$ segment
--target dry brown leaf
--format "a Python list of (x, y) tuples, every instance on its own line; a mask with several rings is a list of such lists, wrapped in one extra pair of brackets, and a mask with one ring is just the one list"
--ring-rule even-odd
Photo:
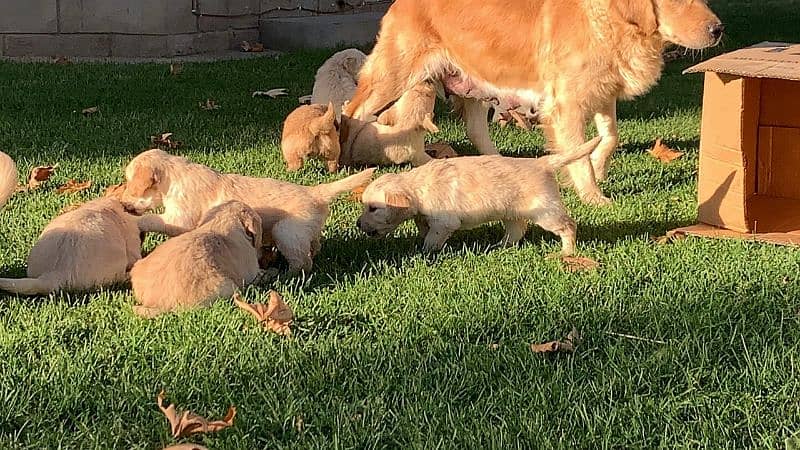
[(72, 63), (69, 58), (68, 58), (64, 56), (60, 56), (60, 57), (54, 59), (53, 63), (57, 65), (67, 65), (72, 64)]
[(445, 159), (458, 156), (458, 153), (454, 150), (452, 146), (445, 142), (438, 142), (436, 143), (426, 144), (425, 149), (426, 153), (433, 158), (438, 159)]
[(204, 446), (197, 444), (187, 443), (185, 444), (180, 444), (168, 447), (163, 449), (164, 450), (208, 450), (208, 448)]
[(247, 41), (241, 41), (240, 47), (243, 52), (262, 52), (266, 49), (262, 43), (258, 42), (251, 43)]
[(204, 102), (200, 102), (199, 105), (200, 108), (207, 111), (219, 109), (220, 107), (214, 100), (208, 99)]
[(67, 194), (74, 193), (82, 191), (89, 189), (92, 185), (92, 181), (88, 180), (83, 182), (78, 182), (73, 179), (70, 179), (63, 185), (57, 188), (55, 192), (62, 194)]
[(576, 347), (579, 345), (581, 337), (577, 330), (573, 327), (570, 332), (563, 341), (553, 341), (540, 344), (530, 344), (531, 350), (535, 353), (546, 353), (563, 352), (570, 353), (574, 352)]
[(162, 390), (157, 397), (157, 403), (159, 408), (169, 421), (173, 437), (180, 438), (199, 433), (203, 433), (216, 432), (228, 427), (232, 426), (236, 413), (236, 408), (232, 405), (222, 420), (210, 421), (191, 412), (185, 411), (179, 413), (174, 404), (167, 407), (163, 407), (165, 392)]
[(176, 149), (182, 146), (184, 144), (180, 141), (173, 141), (172, 139), (173, 133), (166, 132), (168, 133), (162, 133), (159, 135), (151, 136), (150, 139), (152, 144), (157, 146), (161, 148), (172, 149)]
[(313, 96), (311, 95), (303, 95), (305, 96), (298, 97), (298, 102), (301, 104), (310, 104), (312, 100)]
[(280, 96), (284, 96), (288, 95), (287, 88), (275, 88), (265, 91), (256, 91), (252, 93), (252, 97), (266, 97), (275, 98)]
[(683, 239), (687, 237), (685, 233), (675, 230), (667, 232), (664, 236), (654, 237), (653, 239), (657, 244), (662, 245), (668, 244)]
[(488, 348), (491, 350), (496, 350), (500, 348), (500, 344), (496, 343), (492, 343), (488, 345)]
[(183, 71), (183, 65), (180, 63), (171, 63), (169, 67), (169, 71), (171, 76), (176, 76), (182, 73)]
[(24, 191), (38, 188), (42, 184), (49, 180), (49, 179), (54, 172), (58, 166), (58, 164), (50, 166), (41, 166), (35, 167), (30, 171), (27, 185), (23, 186), (18, 189)]
[(650, 155), (664, 163), (668, 163), (680, 157), (685, 153), (676, 151), (663, 144), (661, 138), (658, 138), (655, 143), (653, 148), (647, 152), (650, 154)]
[(351, 193), (349, 197), (352, 201), (359, 202), (361, 202), (362, 195), (365, 190), (367, 186), (368, 185), (362, 185), (351, 190)]
[(280, 295), (275, 291), (269, 291), (270, 298), (268, 304), (251, 304), (244, 301), (239, 293), (235, 293), (233, 298), (235, 305), (253, 315), (264, 328), (283, 336), (287, 336), (291, 335), (291, 331), (290, 326), (292, 323), (294, 315), (290, 307), (285, 303)]
[(298, 433), (302, 433), (304, 430), (304, 420), (302, 415), (298, 415), (294, 417), (294, 427)]
[(599, 267), (600, 264), (597, 261), (590, 258), (573, 256), (562, 256), (561, 259), (565, 270), (572, 273), (577, 272), (593, 270)]
[(89, 107), (82, 110), (81, 112), (84, 116), (88, 116), (98, 112), (98, 107), (96, 106), (92, 106), (94, 107)]

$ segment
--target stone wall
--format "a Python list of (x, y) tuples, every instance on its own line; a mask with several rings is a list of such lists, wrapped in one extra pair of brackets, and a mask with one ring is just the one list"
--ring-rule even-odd
[(152, 57), (165, 57), (222, 51), (238, 47), (241, 41), (258, 41), (260, 37), (259, 25), (270, 18), (311, 17), (323, 14), (352, 14), (372, 11), (385, 4), (384, 0), (136, 0), (1, 0), (0, 5), (0, 56), (18, 57), (25, 56)]

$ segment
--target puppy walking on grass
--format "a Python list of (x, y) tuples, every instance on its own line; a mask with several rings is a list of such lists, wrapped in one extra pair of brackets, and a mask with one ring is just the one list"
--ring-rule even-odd
[(590, 154), (601, 141), (599, 136), (571, 152), (548, 155), (537, 159), (503, 157), (498, 155), (466, 157), (432, 161), (409, 172), (383, 175), (369, 185), (362, 194), (364, 209), (357, 223), (362, 231), (373, 237), (384, 237), (406, 220), (414, 219), (424, 242), (424, 251), (440, 250), (454, 231), (473, 228), (489, 222), (502, 221), (506, 232), (501, 244), (508, 246), (515, 245), (524, 235), (530, 221), (558, 235), (562, 242), (562, 256), (574, 254), (576, 239), (576, 225), (564, 208), (554, 173), (559, 169)]
[(12, 195), (13, 195), (17, 188), (18, 180), (17, 168), (14, 162), (7, 154), (0, 152), (0, 207), (1, 209)]

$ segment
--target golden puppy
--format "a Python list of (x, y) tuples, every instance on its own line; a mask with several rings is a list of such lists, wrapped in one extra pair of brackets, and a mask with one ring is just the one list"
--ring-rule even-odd
[(356, 225), (371, 237), (383, 237), (407, 220), (414, 219), (424, 240), (424, 251), (439, 250), (455, 230), (474, 228), (487, 222), (502, 221), (506, 232), (501, 244), (514, 245), (525, 235), (529, 221), (560, 236), (562, 243), (562, 255), (574, 253), (576, 225), (563, 206), (554, 173), (559, 168), (591, 153), (600, 141), (599, 137), (582, 145), (575, 152), (550, 155), (539, 158), (510, 158), (497, 155), (468, 157), (432, 161), (407, 173), (383, 175), (369, 185), (362, 194), (364, 209)]
[[(447, 92), (464, 99), (464, 117), (469, 137), (482, 154), (497, 154), (488, 134), (486, 100), (499, 106), (501, 111), (513, 109), (534, 113), (543, 125), (551, 147), (556, 151), (568, 151), (583, 143), (586, 120), (592, 117), (603, 140), (590, 157), (583, 158), (568, 166), (567, 170), (578, 193), (586, 203), (609, 204), (596, 183), (606, 176), (607, 164), (618, 143), (616, 101), (644, 94), (658, 81), (663, 67), (662, 49), (667, 41), (697, 50), (719, 43), (724, 27), (703, 0), (463, 0), (455, 8), (451, 0), (396, 0), (383, 18), (377, 43), (360, 72), (357, 91), (342, 114), (363, 121), (387, 106), (420, 81), (431, 79), (441, 80)], [(342, 143), (350, 140), (350, 130), (346, 126), (341, 129)]]
[(340, 117), (342, 105), (346, 101), (350, 99), (355, 91), (359, 72), (366, 59), (366, 55), (358, 49), (346, 49), (331, 56), (317, 71), (311, 97), (311, 104), (324, 104), (333, 103), (337, 119)]
[(0, 279), (0, 290), (27, 295), (40, 295), (62, 290), (71, 291), (85, 291), (127, 281), (129, 271), (133, 264), (141, 258), (140, 230), (137, 224), (139, 218), (126, 212), (119, 200), (112, 198), (100, 198), (88, 202), (55, 218), (47, 225), (29, 254), (27, 261), (27, 279)]
[(132, 287), (139, 306), (134, 307), (134, 311), (141, 316), (151, 318), (165, 312), (186, 308), (210, 306), (218, 298), (231, 297), (235, 291), (252, 283), (260, 273), (258, 257), (262, 244), (262, 219), (249, 207), (239, 201), (229, 201), (210, 209), (201, 220), (200, 226), (192, 231), (170, 239), (134, 265), (130, 272)]
[(299, 170), (307, 159), (314, 157), (325, 161), (329, 172), (337, 172), (340, 155), (340, 148), (338, 128), (332, 103), (328, 103), (328, 106), (317, 104), (300, 106), (288, 115), (284, 123), (281, 144), (281, 149), (289, 171)]
[(18, 175), (16, 166), (14, 162), (7, 154), (0, 152), (0, 207), (1, 209), (12, 195), (13, 195), (17, 188), (18, 180)]
[(127, 182), (122, 202), (132, 209), (141, 212), (164, 206), (164, 214), (143, 216), (139, 227), (144, 231), (160, 232), (173, 236), (192, 230), (199, 224), (203, 215), (213, 207), (230, 200), (239, 200), (252, 208), (261, 216), (264, 232), (263, 243), (275, 247), (288, 260), (291, 273), (311, 269), (313, 256), (319, 251), (321, 232), (329, 214), (329, 204), (337, 195), (368, 183), (374, 171), (370, 169), (332, 183), (315, 186), (303, 186), (267, 178), (256, 178), (230, 174), (221, 174), (207, 167), (154, 148), (142, 153), (131, 161), (125, 171)]
[[(436, 96), (436, 91), (432, 82), (422, 82), (403, 94), (397, 102), (378, 117), (377, 121), (355, 124), (351, 123), (350, 128), (354, 133), (350, 142), (343, 150), (341, 162), (347, 165), (383, 165), (400, 164), (409, 162), (416, 167), (431, 161), (431, 156), (426, 154), (424, 148), (426, 132), (439, 132), (432, 119)], [(343, 121), (358, 121), (358, 119), (353, 119), (343, 116)]]

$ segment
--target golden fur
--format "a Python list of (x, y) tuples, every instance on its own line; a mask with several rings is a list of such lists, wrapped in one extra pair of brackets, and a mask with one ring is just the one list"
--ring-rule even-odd
[(337, 120), (340, 116), (342, 105), (351, 98), (356, 89), (358, 74), (366, 59), (366, 55), (358, 49), (346, 49), (331, 56), (317, 71), (311, 97), (311, 104), (325, 104), (332, 103), (336, 112)]
[(300, 106), (288, 115), (284, 123), (281, 144), (281, 149), (289, 171), (299, 170), (308, 158), (317, 158), (325, 161), (329, 172), (337, 172), (340, 155), (339, 135), (333, 107), (330, 102), (328, 106), (317, 104)]
[(163, 214), (143, 216), (140, 226), (144, 231), (160, 232), (173, 236), (189, 231), (198, 226), (203, 215), (215, 206), (230, 200), (239, 200), (252, 208), (261, 216), (264, 233), (263, 241), (265, 245), (275, 245), (280, 253), (288, 260), (291, 273), (311, 269), (313, 256), (320, 250), (321, 232), (329, 214), (329, 203), (339, 194), (367, 184), (375, 169), (370, 169), (332, 183), (309, 187), (267, 178), (255, 178), (232, 174), (222, 174), (202, 165), (193, 163), (182, 157), (171, 155), (155, 148), (140, 154), (129, 163), (125, 172), (127, 182), (122, 202), (139, 213), (164, 206)]
[(262, 220), (251, 208), (240, 202), (229, 201), (210, 209), (196, 229), (170, 239), (134, 265), (130, 273), (133, 290), (139, 305), (133, 308), (136, 313), (145, 317), (153, 317), (159, 314), (184, 308), (209, 306), (219, 298), (231, 297), (235, 291), (252, 283), (259, 275), (258, 255), (262, 245)]
[(409, 163), (417, 167), (431, 160), (424, 150), (426, 132), (439, 132), (432, 120), (436, 97), (436, 90), (431, 82), (422, 82), (403, 94), (393, 106), (385, 111), (374, 121), (365, 122), (343, 116), (342, 120), (351, 122), (349, 128), (355, 132), (349, 145), (342, 150), (341, 162), (345, 165), (385, 165)]
[[(551, 147), (556, 151), (574, 148), (584, 141), (585, 121), (592, 117), (603, 140), (590, 157), (577, 161), (566, 168), (581, 198), (588, 203), (603, 204), (610, 202), (599, 189), (596, 180), (605, 178), (608, 161), (618, 144), (616, 105), (617, 98), (630, 98), (647, 92), (659, 79), (663, 66), (662, 50), (667, 41), (698, 50), (718, 43), (723, 29), (719, 20), (702, 0), (464, 0), (455, 8), (450, 0), (396, 0), (383, 18), (377, 44), (361, 70), (356, 93), (342, 113), (361, 120), (380, 111), (420, 81), (428, 79), (442, 80), (447, 88), (464, 99), (464, 116), (469, 137), (483, 155), (498, 153), (488, 136), (487, 111), (481, 100), (493, 99), (499, 103), (534, 110), (543, 125)], [(343, 126), (341, 140), (348, 142), (351, 132)]]
[(13, 195), (17, 188), (18, 182), (18, 175), (16, 166), (14, 162), (7, 154), (0, 152), (0, 207), (1, 209), (12, 195)]
[(141, 258), (141, 248), (140, 231), (137, 224), (139, 218), (126, 212), (119, 200), (112, 198), (99, 198), (86, 203), (53, 219), (45, 228), (31, 250), (27, 260), (27, 279), (0, 279), (0, 290), (27, 295), (42, 295), (61, 290), (72, 291), (87, 291), (97, 288), (127, 281), (130, 267)]
[(383, 175), (370, 184), (362, 194), (364, 209), (357, 222), (360, 229), (372, 237), (384, 237), (405, 220), (414, 219), (424, 240), (424, 251), (433, 251), (441, 248), (454, 231), (473, 228), (489, 222), (502, 221), (506, 230), (502, 245), (515, 245), (524, 235), (530, 221), (560, 236), (562, 243), (562, 254), (567, 255), (574, 253), (576, 225), (563, 206), (554, 171), (567, 164), (591, 153), (600, 142), (600, 138), (595, 138), (571, 152), (545, 156), (537, 159), (503, 157), (498, 155), (463, 157), (434, 161), (405, 173)]

